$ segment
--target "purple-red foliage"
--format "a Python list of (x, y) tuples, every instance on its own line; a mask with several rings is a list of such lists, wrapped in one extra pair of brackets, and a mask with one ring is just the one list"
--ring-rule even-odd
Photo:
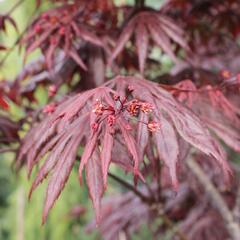
[[(238, 45), (240, 24), (239, 13), (240, 5), (238, 1), (228, 0), (181, 1), (169, 0), (159, 9), (147, 7), (144, 0), (136, 0), (134, 6), (116, 5), (110, 0), (52, 0), (52, 8), (35, 17), (17, 42), (25, 48), (24, 62), (33, 51), (40, 48), (42, 56), (25, 66), (13, 81), (1, 81), (0, 90), (0, 108), (4, 110), (0, 117), (0, 147), (19, 143), (16, 156), (16, 168), (26, 166), (30, 177), (35, 166), (38, 170), (29, 193), (29, 197), (44, 179), (48, 178), (42, 221), (44, 224), (50, 210), (63, 190), (73, 168), (78, 164), (80, 184), (84, 175), (86, 183), (96, 214), (96, 220), (86, 228), (90, 231), (98, 222), (100, 231), (104, 239), (114, 239), (121, 232), (130, 238), (133, 233), (137, 232), (142, 224), (148, 224), (155, 238), (167, 233), (169, 229), (175, 229), (177, 235), (172, 239), (227, 239), (231, 234), (219, 209), (215, 209), (208, 195), (207, 186), (202, 186), (187, 165), (188, 159), (192, 158), (203, 170), (207, 178), (211, 180), (227, 208), (238, 217), (238, 195), (235, 188), (240, 188), (238, 181), (230, 181), (230, 176), (240, 170), (229, 158), (230, 149), (240, 152), (240, 119), (239, 88), (240, 50)], [(172, 60), (174, 67), (165, 75), (159, 74), (161, 67), (161, 60), (154, 59), (151, 53), (157, 46)], [(128, 190), (118, 196), (107, 196), (101, 208), (101, 200), (108, 187), (108, 177), (112, 178), (124, 186)], [(9, 100), (22, 107), (26, 115), (16, 124), (6, 113), (9, 107)], [(46, 105), (37, 109), (32, 106), (37, 103), (34, 90), (43, 85), (48, 95), (48, 101)], [(134, 186), (111, 173), (110, 167), (113, 164), (133, 175)], [(0, 16), (0, 30), (6, 31), (7, 21), (17, 29), (15, 22), (9, 14)], [(28, 124), (30, 129), (20, 140), (18, 134), (24, 124)], [(84, 214), (85, 208), (74, 208), (70, 214), (74, 216)], [(36, 0), (36, 5), (39, 9), (45, 0)], [(0, 44), (0, 51), (11, 51)], [(154, 223), (160, 216), (164, 224)], [(65, 86), (68, 94), (61, 94)]]
[(90, 26), (85, 26), (82, 22), (81, 15), (83, 15), (84, 7), (80, 7), (79, 3), (73, 4), (68, 4), (66, 3), (59, 7), (45, 12), (33, 22), (24, 38), (22, 39), (22, 43), (27, 45), (26, 49), (25, 58), (32, 52), (36, 49), (40, 47), (45, 57), (45, 61), (48, 68), (51, 69), (56, 62), (57, 54), (57, 50), (63, 51), (65, 56), (70, 56), (79, 66), (85, 70), (87, 70), (87, 67), (79, 56), (78, 52), (78, 48), (85, 42), (89, 42), (93, 44), (98, 46), (102, 46), (103, 44), (99, 38), (89, 30)]
[(166, 16), (157, 11), (151, 10), (146, 11), (141, 11), (133, 16), (126, 24), (120, 36), (118, 41), (116, 42), (116, 46), (110, 58), (110, 61), (114, 60), (117, 56), (123, 49), (133, 34), (134, 34), (137, 49), (139, 65), (140, 72), (143, 73), (144, 72), (145, 62), (148, 54), (149, 46), (149, 38), (151, 37), (154, 43), (158, 45), (164, 52), (168, 54), (173, 61), (178, 62), (177, 58), (172, 49), (171, 40), (172, 40), (186, 50), (188, 50), (187, 44), (184, 38), (184, 33), (182, 29), (178, 26), (170, 19)]
[[(196, 115), (174, 99), (170, 93), (157, 84), (136, 77), (117, 77), (101, 87), (84, 92), (72, 97), (57, 106), (49, 106), (48, 114), (43, 121), (29, 132), (24, 139), (18, 156), (17, 165), (21, 166), (26, 159), (29, 175), (34, 165), (38, 164), (42, 157), (49, 152), (47, 159), (40, 169), (31, 189), (30, 194), (44, 179), (51, 172), (45, 203), (43, 221), (45, 222), (48, 212), (61, 192), (68, 178), (74, 163), (77, 159), (77, 150), (80, 144), (86, 145), (80, 159), (79, 174), (80, 181), (82, 181), (82, 171), (86, 166), (86, 178), (89, 190), (99, 220), (100, 216), (100, 200), (107, 185), (108, 168), (112, 159), (111, 157), (115, 143), (119, 138), (118, 150), (120, 155), (126, 155), (126, 149), (130, 156), (122, 161), (120, 166), (132, 172), (136, 183), (139, 176), (144, 182), (140, 169), (140, 165), (143, 161), (145, 153), (153, 165), (160, 159), (165, 163), (169, 170), (173, 186), (177, 190), (178, 186), (177, 173), (177, 165), (179, 158), (179, 137), (215, 159), (223, 169), (226, 179), (231, 171), (227, 163), (224, 151), (208, 131), (206, 126)], [(146, 150), (150, 138), (158, 153), (158, 158), (151, 159)]]

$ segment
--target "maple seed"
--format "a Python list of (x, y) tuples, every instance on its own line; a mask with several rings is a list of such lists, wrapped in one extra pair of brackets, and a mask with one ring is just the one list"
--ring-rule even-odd
[(160, 129), (160, 127), (159, 123), (158, 123), (154, 121), (149, 121), (147, 125), (149, 131), (154, 132), (155, 132)]

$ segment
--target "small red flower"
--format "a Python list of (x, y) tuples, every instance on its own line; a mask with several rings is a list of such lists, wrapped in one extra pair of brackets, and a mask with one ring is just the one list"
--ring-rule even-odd
[(103, 105), (98, 98), (97, 100), (96, 98), (96, 104), (94, 110), (93, 108), (93, 112), (97, 115), (102, 115), (104, 110), (104, 106)]
[(147, 113), (152, 112), (154, 108), (153, 108), (152, 104), (151, 104), (147, 102), (142, 102), (141, 105), (141, 111), (145, 113)]
[(130, 115), (135, 116), (139, 113), (140, 105), (140, 104), (138, 100), (134, 100), (128, 105), (127, 110), (130, 114)]
[(154, 121), (149, 121), (147, 125), (149, 131), (154, 132), (155, 132), (160, 129), (160, 124)]

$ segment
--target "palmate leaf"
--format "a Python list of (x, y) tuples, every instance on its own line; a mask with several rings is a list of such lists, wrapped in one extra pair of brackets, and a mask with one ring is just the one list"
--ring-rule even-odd
[[(100, 221), (100, 201), (107, 184), (108, 166), (113, 162), (127, 170), (133, 172), (135, 183), (139, 177), (144, 181), (141, 171), (141, 164), (146, 153), (154, 167), (160, 159), (168, 167), (173, 185), (176, 189), (178, 185), (177, 174), (177, 165), (179, 160), (180, 150), (177, 137), (177, 133), (186, 141), (208, 155), (212, 156), (220, 164), (227, 177), (230, 171), (224, 153), (201, 120), (192, 112), (175, 100), (169, 92), (162, 88), (158, 84), (134, 77), (117, 77), (101, 87), (84, 92), (71, 97), (58, 105), (56, 109), (26, 135), (18, 155), (17, 165), (21, 166), (26, 158), (30, 174), (32, 167), (39, 164), (42, 156), (49, 154), (39, 171), (30, 191), (30, 195), (42, 181), (46, 177), (50, 175), (42, 221), (45, 222), (49, 211), (63, 189), (76, 159), (79, 145), (85, 146), (80, 162), (79, 171), (79, 178), (82, 179), (82, 172), (85, 168), (89, 193), (96, 211), (96, 219)], [(149, 147), (157, 149), (158, 158), (149, 156)], [(154, 142), (152, 146), (147, 143)]]
[(45, 223), (49, 211), (60, 194), (64, 187), (67, 181), (72, 169), (74, 163), (76, 159), (77, 149), (78, 151), (79, 140), (81, 140), (81, 134), (80, 136), (76, 135), (77, 136), (73, 136), (69, 141), (68, 144), (62, 153), (53, 170), (53, 175), (50, 177), (47, 189), (44, 207), (43, 213), (43, 217), (42, 222)]
[(135, 40), (138, 54), (139, 68), (141, 73), (143, 73), (148, 51), (149, 45), (149, 38), (151, 37), (155, 44), (159, 46), (163, 51), (169, 55), (174, 62), (178, 62), (177, 58), (173, 50), (172, 45), (172, 41), (180, 46), (184, 49), (188, 51), (189, 49), (186, 42), (184, 38), (184, 33), (182, 29), (175, 24), (172, 20), (158, 12), (148, 10), (150, 11), (143, 11), (138, 13), (129, 20), (119, 37), (118, 41), (116, 42), (116, 46), (111, 55), (109, 62), (111, 63), (125, 47), (126, 44), (130, 39), (134, 32), (135, 34)]
[(160, 129), (154, 134), (155, 139), (155, 143), (157, 147), (158, 154), (160, 157), (168, 167), (169, 169), (171, 178), (175, 189), (178, 189), (177, 170), (177, 165), (179, 154), (179, 146), (176, 134), (174, 129), (172, 125), (158, 112), (156, 116), (159, 122), (160, 121), (161, 125)]
[(83, 42), (88, 42), (94, 45), (98, 46), (103, 47), (103, 44), (99, 37), (90, 30), (90, 26), (83, 25), (81, 19), (76, 17), (79, 13), (79, 2), (72, 4), (67, 1), (63, 1), (63, 5), (59, 7), (50, 10), (39, 16), (31, 25), (26, 33), (21, 40), (21, 44), (26, 46), (26, 50), (24, 59), (26, 59), (30, 53), (39, 48), (41, 49), (45, 58), (48, 69), (52, 71), (53, 63), (56, 63), (56, 54), (60, 51), (64, 52), (65, 57), (69, 57), (73, 59), (82, 69), (87, 70), (87, 68), (80, 56), (78, 50), (80, 46)]
[(174, 98), (166, 91), (155, 84), (147, 81), (136, 78), (130, 77), (120, 77), (115, 80), (116, 88), (119, 84), (122, 87), (124, 81), (127, 86), (129, 84), (135, 86), (135, 92), (139, 91), (138, 92), (139, 99), (144, 98), (148, 101), (154, 105), (155, 109), (161, 110), (167, 113), (179, 134), (186, 141), (208, 155), (212, 155), (219, 163), (227, 175), (227, 172), (231, 172), (226, 161), (225, 157), (222, 153), (222, 149), (216, 143), (214, 139), (210, 134), (206, 126), (194, 113), (190, 111), (174, 100)]
[(224, 96), (222, 91), (216, 87), (209, 85), (206, 89), (206, 87), (197, 88), (190, 80), (185, 80), (175, 86), (179, 89), (173, 91), (175, 96), (180, 100), (192, 108), (209, 128), (214, 131), (219, 138), (236, 151), (240, 151), (239, 141), (240, 137), (240, 134), (238, 130), (240, 126), (239, 113), (239, 109), (229, 100)]
[(223, 141), (233, 149), (236, 151), (240, 152), (240, 132), (232, 127), (230, 126), (222, 125), (221, 123), (214, 121), (216, 122), (214, 122), (209, 119), (204, 119), (204, 120), (209, 127), (210, 128), (215, 132), (217, 136), (223, 140)]

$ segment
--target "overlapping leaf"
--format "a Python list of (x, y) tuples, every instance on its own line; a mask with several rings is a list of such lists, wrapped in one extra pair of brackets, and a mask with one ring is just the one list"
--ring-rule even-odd
[(62, 6), (55, 9), (50, 10), (46, 12), (33, 22), (27, 33), (20, 42), (27, 45), (26, 49), (25, 58), (32, 52), (37, 48), (41, 48), (46, 60), (46, 63), (49, 69), (52, 69), (53, 65), (56, 61), (56, 53), (60, 50), (64, 52), (65, 56), (71, 57), (82, 69), (87, 70), (87, 68), (83, 61), (79, 55), (78, 49), (81, 42), (87, 42), (91, 43), (95, 45), (102, 46), (102, 41), (87, 27), (82, 24), (79, 18), (75, 18), (79, 13), (79, 3), (73, 4), (67, 4), (67, 3)]
[[(34, 165), (39, 164), (42, 157), (48, 153), (47, 158), (40, 169), (32, 187), (31, 192), (41, 183), (46, 176), (50, 175), (43, 217), (44, 223), (49, 211), (64, 187), (72, 168), (73, 164), (77, 158), (78, 146), (86, 144), (80, 161), (79, 174), (80, 180), (84, 166), (86, 170), (87, 182), (91, 198), (96, 209), (97, 219), (100, 219), (100, 200), (107, 183), (108, 168), (110, 163), (114, 162), (133, 172), (135, 179), (142, 176), (140, 169), (143, 158), (147, 151), (147, 142), (149, 138), (153, 138), (159, 159), (154, 157), (153, 161), (163, 160), (169, 170), (173, 184), (177, 189), (177, 167), (179, 155), (179, 146), (175, 129), (182, 138), (203, 152), (214, 157), (227, 176), (230, 171), (223, 152), (212, 137), (205, 126), (197, 116), (179, 103), (165, 90), (156, 84), (145, 80), (132, 77), (117, 77), (103, 86), (72, 97), (62, 103), (41, 123), (30, 131), (26, 136), (18, 156), (17, 164), (21, 165), (26, 158), (30, 174)], [(125, 158), (117, 160), (115, 156), (111, 158), (111, 153), (116, 151), (116, 147)]]
[(130, 39), (135, 32), (135, 38), (138, 54), (139, 66), (141, 73), (143, 73), (146, 60), (148, 54), (149, 44), (149, 38), (151, 37), (154, 42), (166, 53), (171, 57), (171, 59), (177, 62), (177, 58), (174, 52), (172, 45), (172, 41), (179, 45), (186, 50), (188, 50), (187, 44), (184, 38), (184, 34), (183, 30), (179, 27), (170, 19), (166, 16), (154, 11), (144, 11), (138, 13), (129, 20), (118, 39), (116, 46), (110, 58), (110, 62), (114, 60), (124, 48), (126, 44)]
[[(217, 135), (220, 138), (228, 145), (236, 151), (239, 151), (239, 144), (240, 134), (237, 128), (240, 126), (239, 113), (240, 110), (230, 101), (226, 98), (221, 90), (216, 87), (215, 88), (210, 85), (206, 87), (197, 88), (194, 84), (189, 82), (189, 79), (186, 83), (186, 81), (176, 85), (177, 88), (173, 92), (178, 99), (191, 107), (193, 111), (195, 111), (206, 124), (209, 128), (213, 130)], [(193, 86), (189, 88), (190, 84)]]

